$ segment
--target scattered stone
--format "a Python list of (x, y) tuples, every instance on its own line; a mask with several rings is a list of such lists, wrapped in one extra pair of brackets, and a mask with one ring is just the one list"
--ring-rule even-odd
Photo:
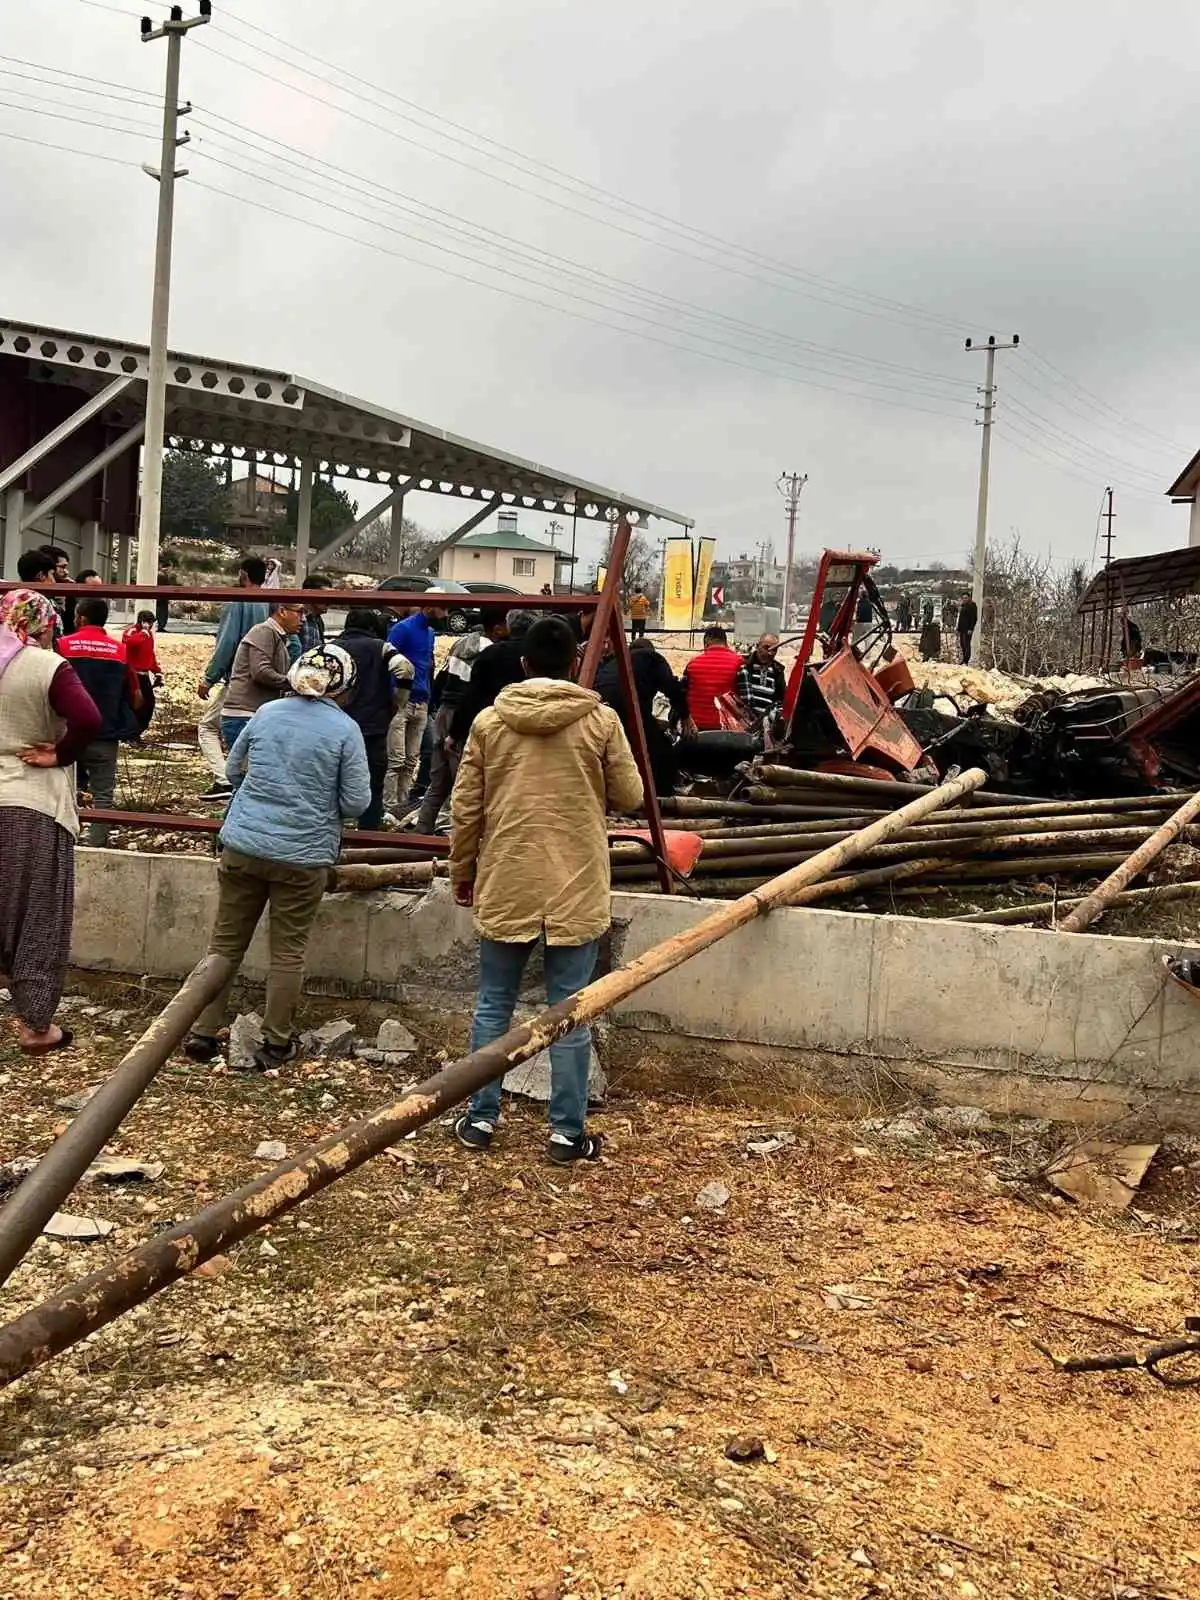
[(385, 1059), (385, 1052), (372, 1047), (360, 1047), (355, 1050), (356, 1059), (373, 1064), (383, 1063)]
[(889, 1120), (875, 1119), (862, 1125), (868, 1130), (875, 1133), (878, 1138), (889, 1141), (914, 1145), (923, 1142), (926, 1136), (926, 1130), (916, 1116), (910, 1113), (906, 1113)]
[(262, 1017), (253, 1012), (239, 1015), (229, 1027), (228, 1063), (231, 1071), (242, 1072), (254, 1070), (254, 1054), (262, 1046)]
[(127, 1009), (115, 1009), (102, 1014), (102, 1020), (106, 1025), (116, 1027), (121, 1025), (134, 1013)]
[(738, 1435), (730, 1438), (726, 1445), (724, 1453), (727, 1459), (741, 1464), (745, 1464), (765, 1458), (766, 1450), (764, 1442), (755, 1435)]
[(62, 1212), (55, 1212), (46, 1223), (42, 1231), (48, 1238), (81, 1241), (94, 1241), (105, 1237), (112, 1232), (114, 1224), (103, 1219), (80, 1216)]
[(545, 1259), (546, 1266), (554, 1268), (563, 1266), (567, 1264), (569, 1260), (568, 1253), (561, 1251), (553, 1251), (548, 1253)]
[[(542, 1103), (549, 1102), (551, 1087), (551, 1069), (549, 1049), (510, 1069), (503, 1079), (503, 1088), (507, 1093)], [(588, 1099), (590, 1105), (602, 1104), (606, 1098), (608, 1085), (607, 1078), (593, 1043), (589, 1060)]]
[(874, 1301), (862, 1292), (861, 1286), (853, 1284), (836, 1284), (824, 1286), (822, 1300), (828, 1310), (866, 1310), (872, 1308)]
[(279, 1257), (279, 1251), (268, 1241), (265, 1240), (261, 1242), (258, 1252), (261, 1258), (272, 1259)]
[(286, 1158), (288, 1151), (285, 1142), (278, 1140), (265, 1140), (260, 1143), (254, 1152), (255, 1158), (267, 1161), (280, 1161)]
[(731, 1193), (725, 1185), (719, 1181), (713, 1180), (706, 1184), (698, 1193), (695, 1198), (696, 1205), (704, 1210), (715, 1212), (723, 1210), (731, 1198)]
[(219, 1277), (230, 1271), (233, 1264), (228, 1256), (218, 1254), (210, 1258), (193, 1269), (189, 1276), (207, 1279), (211, 1279)]
[(929, 1354), (915, 1353), (906, 1357), (905, 1365), (908, 1369), (918, 1373), (928, 1373), (932, 1371), (934, 1363)]
[(0, 988), (0, 1003), (11, 1003), (12, 996), (9, 988)]
[(409, 1029), (400, 1020), (388, 1018), (380, 1025), (376, 1039), (376, 1049), (386, 1054), (409, 1054), (418, 1050), (418, 1042)]
[(154, 1182), (161, 1178), (165, 1170), (164, 1162), (144, 1162), (102, 1154), (93, 1160), (84, 1173), (81, 1182), (102, 1182), (119, 1183), (132, 1181), (139, 1182)]
[(329, 1093), (325, 1093), (321, 1098), (319, 1102), (319, 1110), (328, 1111), (336, 1108), (337, 1104), (336, 1097)]
[(346, 1055), (351, 1052), (355, 1038), (354, 1024), (345, 1019), (339, 1019), (325, 1024), (305, 1036), (303, 1043), (307, 1054), (323, 1058), (332, 1058)]
[(720, 1509), (728, 1513), (739, 1513), (745, 1510), (745, 1503), (739, 1498), (732, 1496), (727, 1496), (718, 1500), (717, 1504)]
[(850, 1553), (849, 1559), (853, 1563), (859, 1566), (870, 1569), (874, 1568), (874, 1563), (863, 1547), (859, 1547)]
[(982, 1108), (965, 1105), (941, 1105), (931, 1108), (926, 1114), (925, 1119), (928, 1124), (946, 1131), (968, 1134), (987, 1133), (993, 1131), (993, 1124), (989, 1116)]
[(776, 1153), (780, 1150), (792, 1146), (797, 1142), (794, 1134), (783, 1130), (779, 1130), (769, 1137), (748, 1142), (747, 1149), (750, 1154), (760, 1157), (766, 1157)]
[(99, 1090), (102, 1085), (93, 1085), (74, 1094), (62, 1097), (54, 1102), (55, 1108), (77, 1113), (83, 1109)]
[(17, 1186), (38, 1163), (38, 1159), (34, 1157), (16, 1157), (7, 1162), (0, 1164), (0, 1196)]
[(617, 1393), (621, 1395), (626, 1395), (630, 1386), (619, 1369), (614, 1369), (607, 1374), (609, 1386)]

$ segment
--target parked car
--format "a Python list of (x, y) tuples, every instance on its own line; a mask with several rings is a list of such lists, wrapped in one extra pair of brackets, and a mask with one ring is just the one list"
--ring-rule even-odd
[[(468, 586), (451, 579), (443, 579), (428, 573), (401, 573), (382, 580), (377, 587), (379, 591), (396, 591), (408, 593), (425, 593), (431, 590), (448, 597), (446, 626), (451, 633), (464, 634), (478, 621), (478, 608), (468, 603), (471, 592)], [(464, 596), (464, 600), (455, 603), (452, 596)]]

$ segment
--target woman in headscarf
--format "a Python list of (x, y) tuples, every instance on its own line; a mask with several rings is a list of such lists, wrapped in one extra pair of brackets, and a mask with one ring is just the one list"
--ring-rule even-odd
[[(287, 673), (292, 694), (262, 706), (248, 721), (230, 751), (226, 773), (235, 790), (221, 832), (218, 910), (209, 948), (234, 962), (234, 978), (264, 909), (269, 905), (269, 965), (262, 1045), (253, 1058), (260, 1071), (278, 1067), (294, 1059), (299, 1047), (292, 1027), (302, 991), (304, 953), (326, 886), (328, 868), (336, 863), (341, 847), (342, 820), (359, 817), (371, 800), (370, 778), (362, 733), (337, 703), (355, 690), (356, 670), (352, 656), (335, 644), (304, 653)], [(233, 978), (202, 1015), (184, 1049), (191, 1059), (204, 1062), (216, 1057)]]
[(39, 1055), (70, 1046), (73, 1035), (53, 1022), (62, 991), (69, 955), (74, 896), (74, 845), (78, 832), (74, 759), (100, 733), (100, 713), (69, 663), (51, 652), (56, 618), (55, 607), (46, 597), (28, 589), (14, 589), (0, 596), (0, 972), (8, 976), (18, 1021), (20, 1046), (26, 1054)]

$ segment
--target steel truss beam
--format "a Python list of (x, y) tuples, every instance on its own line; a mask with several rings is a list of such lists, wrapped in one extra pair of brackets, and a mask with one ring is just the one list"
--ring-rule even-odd
[[(149, 351), (114, 341), (96, 341), (81, 337), (43, 334), (23, 324), (0, 320), (0, 354), (24, 356), (32, 361), (79, 372), (99, 373), (103, 376), (121, 375), (146, 380), (149, 374)], [(171, 352), (168, 358), (168, 384), (173, 388), (231, 398), (252, 408), (268, 405), (299, 411), (305, 404), (305, 391), (283, 373), (268, 373)]]
[(39, 520), (52, 512), (81, 487), (130, 448), (136, 446), (143, 437), (145, 425), (144, 419), (136, 423), (60, 485), (38, 505), (25, 511), (21, 519), (21, 532), (27, 531)]
[(59, 424), (35, 443), (21, 456), (0, 472), (0, 493), (16, 482), (62, 443), (124, 392), (134, 381), (131, 377), (121, 376), (115, 378), (97, 393), (89, 398)]

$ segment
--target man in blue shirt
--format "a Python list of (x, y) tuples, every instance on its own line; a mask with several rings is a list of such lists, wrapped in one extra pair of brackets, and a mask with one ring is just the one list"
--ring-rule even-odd
[(414, 673), (408, 704), (396, 713), (388, 731), (388, 765), (384, 788), (384, 805), (391, 813), (402, 813), (418, 771), (422, 741), (428, 716), (434, 661), (434, 623), (445, 618), (447, 609), (435, 601), (436, 590), (429, 590), (427, 603), (396, 623), (388, 633), (388, 642), (413, 664)]

